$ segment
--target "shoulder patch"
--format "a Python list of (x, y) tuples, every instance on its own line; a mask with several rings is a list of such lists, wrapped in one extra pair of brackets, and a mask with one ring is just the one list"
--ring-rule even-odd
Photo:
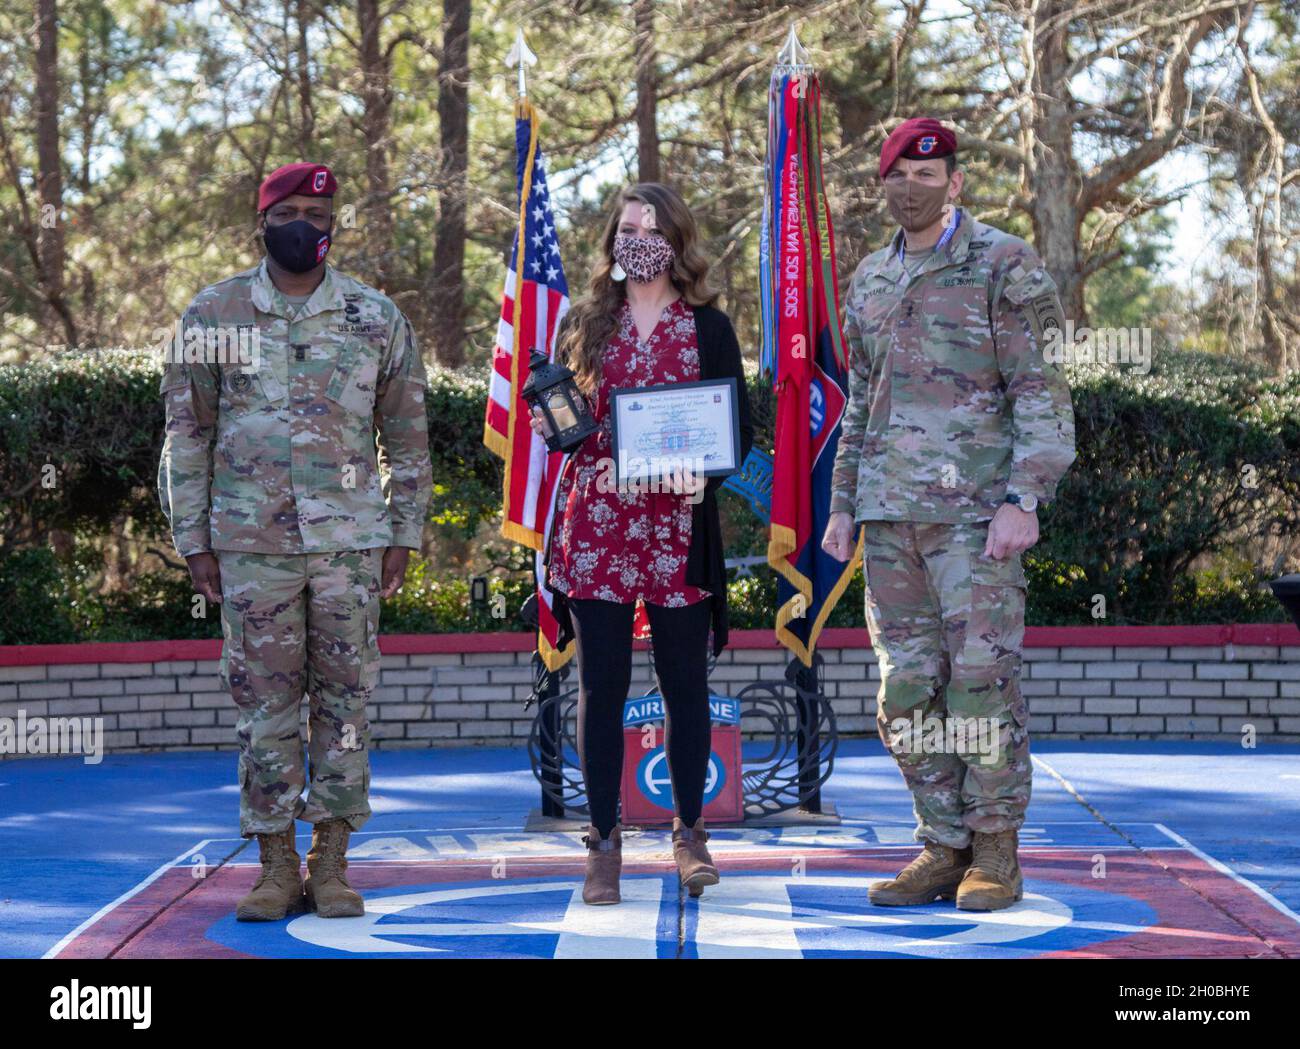
[(1061, 329), (1061, 309), (1056, 294), (1049, 292), (1030, 300), (1025, 309), (1026, 316), (1040, 346)]
[(1045, 294), (1056, 292), (1056, 284), (1044, 266), (1039, 264), (1027, 269), (1019, 258), (1013, 264), (1006, 273), (1003, 294), (1013, 303), (1019, 305)]
[(1022, 314), (1039, 346), (1056, 330), (1062, 328), (1062, 312), (1055, 282), (1041, 263), (1026, 268), (1024, 259), (1017, 258), (1006, 274), (1005, 297)]

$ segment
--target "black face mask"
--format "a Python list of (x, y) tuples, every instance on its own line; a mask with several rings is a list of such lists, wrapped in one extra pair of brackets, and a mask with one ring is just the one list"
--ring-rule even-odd
[(325, 259), (331, 243), (331, 235), (306, 220), (297, 220), (277, 225), (266, 224), (263, 236), (264, 243), (269, 256), (287, 271), (301, 273), (311, 270)]

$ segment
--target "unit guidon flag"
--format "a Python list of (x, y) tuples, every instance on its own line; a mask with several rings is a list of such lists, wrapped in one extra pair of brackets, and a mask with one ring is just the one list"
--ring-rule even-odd
[(770, 83), (766, 197), (760, 241), (760, 296), (763, 325), (763, 371), (774, 374), (776, 414), (768, 562), (778, 573), (777, 638), (810, 666), (817, 637), (856, 569), (861, 544), (847, 563), (840, 563), (820, 548), (830, 513), (830, 481), (847, 400), (847, 359), (839, 318), (834, 239), (821, 169), (819, 81), (810, 67), (777, 66)]

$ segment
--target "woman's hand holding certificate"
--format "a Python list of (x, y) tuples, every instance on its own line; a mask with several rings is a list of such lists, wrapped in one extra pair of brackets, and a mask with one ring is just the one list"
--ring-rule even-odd
[(700, 478), (730, 474), (739, 469), (739, 425), (735, 377), (718, 380), (667, 383), (655, 386), (615, 389), (611, 395), (612, 438), (616, 472), (620, 481), (651, 480), (689, 472)]

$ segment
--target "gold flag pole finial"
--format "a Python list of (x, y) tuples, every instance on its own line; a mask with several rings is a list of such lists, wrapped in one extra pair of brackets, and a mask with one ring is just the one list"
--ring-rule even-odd
[(518, 66), (518, 98), (525, 99), (527, 94), (526, 81), (526, 67), (537, 64), (537, 57), (526, 44), (523, 33), (522, 27), (518, 27), (515, 41), (505, 60), (505, 64), (509, 67)]

